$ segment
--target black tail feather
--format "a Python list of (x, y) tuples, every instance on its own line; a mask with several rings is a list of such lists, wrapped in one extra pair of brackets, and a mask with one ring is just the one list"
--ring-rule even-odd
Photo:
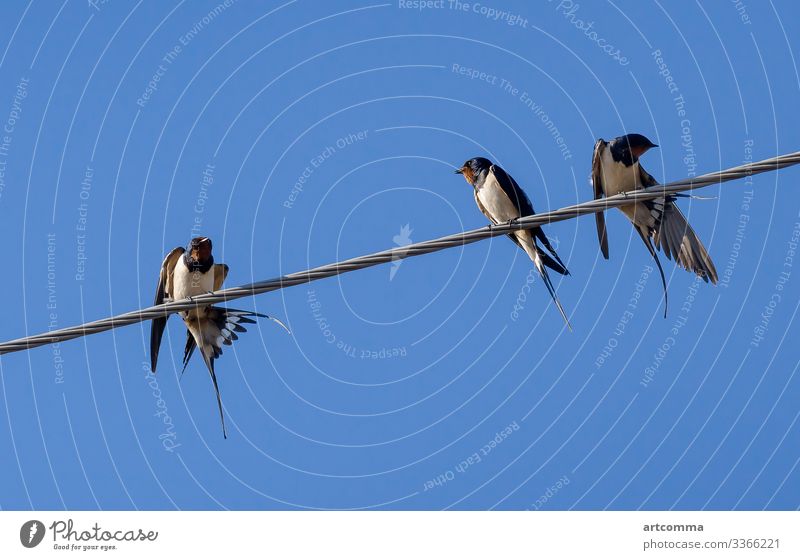
[(181, 378), (196, 347), (196, 342), (190, 331), (187, 328), (187, 341), (186, 341), (183, 359), (183, 367), (181, 371)]
[(200, 352), (209, 372), (215, 391), (224, 437), (227, 438), (227, 434), (219, 386), (214, 367), (215, 359), (222, 355), (222, 345), (230, 346), (238, 337), (237, 333), (246, 332), (245, 324), (256, 324), (255, 317), (268, 318), (274, 321), (289, 331), (281, 321), (270, 316), (254, 312), (213, 306), (208, 306), (204, 314), (196, 319), (197, 323), (188, 326), (198, 335), (196, 339), (188, 330), (183, 361), (183, 373), (199, 341)]
[[(559, 300), (554, 287), (549, 277), (547, 269), (544, 265), (544, 258), (539, 262), (533, 261), (544, 283), (548, 290), (552, 299), (561, 315), (566, 325), (571, 332), (573, 330), (565, 311), (562, 306)], [(539, 250), (539, 256), (542, 257), (544, 256)]]
[(638, 227), (633, 227), (639, 234), (648, 250), (655, 261), (656, 264), (659, 271), (662, 283), (665, 303), (664, 306), (664, 317), (667, 318), (668, 302), (668, 292), (664, 272), (657, 254), (649, 237), (642, 232)]
[(214, 358), (206, 356), (204, 352), (203, 354), (204, 360), (209, 371), (216, 395), (219, 412), (224, 438), (227, 439), (227, 434), (220, 392), (217, 379), (214, 368)]
[(569, 271), (561, 264), (557, 262), (544, 252), (540, 252), (540, 256), (543, 262), (543, 264), (562, 275), (569, 275)]
[[(560, 268), (548, 264), (547, 266), (560, 273), (566, 275), (570, 274), (566, 267), (549, 241), (542, 228), (538, 227), (533, 229), (532, 232), (534, 239), (538, 239), (560, 266)], [(540, 251), (542, 257), (546, 264), (548, 260), (552, 262), (553, 259), (550, 259), (549, 256)]]
[(150, 350), (151, 364), (151, 371), (155, 374), (159, 351), (160, 346), (167, 321), (167, 317), (160, 317), (152, 320), (151, 325)]

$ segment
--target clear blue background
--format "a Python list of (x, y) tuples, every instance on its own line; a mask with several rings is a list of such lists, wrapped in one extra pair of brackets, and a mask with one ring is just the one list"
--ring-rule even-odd
[[(725, 286), (696, 285), (694, 277), (666, 262), (672, 307), (665, 321), (660, 283), (638, 238), (620, 212), (609, 215), (611, 261), (600, 258), (591, 217), (555, 224), (547, 229), (573, 274), (556, 286), (576, 330), (568, 333), (538, 279), (529, 280), (530, 262), (510, 241), (501, 238), (373, 269), (236, 302), (236, 306), (277, 315), (291, 325), (292, 337), (267, 320), (252, 329), (216, 363), (231, 436), (223, 440), (209, 376), (197, 356), (178, 379), (185, 330), (172, 318), (155, 380), (147, 378), (148, 323), (2, 357), (0, 361), (0, 506), (4, 509), (280, 509), (289, 508), (490, 509), (796, 509), (800, 504), (799, 271), (785, 261), (799, 227), (798, 168), (702, 191), (715, 199), (679, 203), (712, 254)], [(509, 11), (517, 21), (448, 3), (422, 10), (375, 2), (235, 2), (202, 23), (218, 2), (76, 2), (5, 2), (0, 19), (0, 122), (7, 123), (20, 79), (30, 80), (11, 133), (0, 205), (5, 291), (1, 338), (7, 340), (143, 307), (151, 302), (165, 252), (188, 241), (196, 218), (236, 285), (486, 224), (466, 183), (451, 170), (470, 156), (486, 155), (513, 173), (541, 211), (587, 200), (593, 141), (636, 130), (662, 146), (646, 155), (643, 164), (659, 180), (672, 180), (797, 150), (799, 10), (795, 2), (750, 3), (740, 12), (734, 3), (585, 2), (571, 12), (558, 2), (495, 2), (490, 8)], [(455, 64), (497, 77), (494, 84), (453, 72)], [(158, 411), (171, 417), (174, 449), (160, 437), (168, 429)], [(184, 37), (185, 44), (173, 61), (162, 60)], [(754, 329), (767, 322), (762, 341), (753, 345)], [(136, 104), (159, 71), (155, 92)], [(213, 184), (203, 188), (203, 173), (210, 164)], [(679, 116), (675, 96), (683, 94), (685, 115)], [(640, 298), (628, 307), (644, 271)], [(86, 275), (76, 277), (82, 255)]]

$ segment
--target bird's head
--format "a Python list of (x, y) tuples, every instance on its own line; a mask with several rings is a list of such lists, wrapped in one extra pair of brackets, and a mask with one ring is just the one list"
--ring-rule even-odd
[(474, 185), (481, 174), (487, 172), (492, 164), (491, 160), (481, 157), (477, 157), (468, 160), (459, 168), (454, 171), (457, 174), (461, 174), (469, 184)]
[(191, 262), (202, 265), (207, 263), (212, 257), (212, 243), (209, 237), (195, 237), (190, 242), (187, 248)]
[(617, 143), (620, 150), (624, 152), (626, 151), (630, 154), (632, 162), (635, 162), (650, 149), (658, 146), (652, 142), (646, 137), (640, 134), (632, 133), (633, 134), (628, 134), (617, 139)]

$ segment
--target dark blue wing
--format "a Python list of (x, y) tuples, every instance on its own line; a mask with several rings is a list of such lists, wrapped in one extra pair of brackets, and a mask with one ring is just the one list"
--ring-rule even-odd
[(530, 200), (527, 195), (519, 186), (513, 178), (499, 166), (495, 164), (490, 168), (500, 186), (518, 210), (521, 217), (533, 215), (535, 213)]
[[(510, 175), (498, 165), (494, 164), (490, 169), (498, 183), (509, 198), (515, 205), (519, 212), (521, 217), (534, 215), (535, 213), (531, 201), (527, 195)], [(543, 253), (543, 259), (548, 266), (561, 274), (569, 274), (569, 272), (544, 233), (541, 227), (531, 229), (534, 238), (542, 243), (555, 260)], [(511, 239), (517, 242), (513, 235), (509, 235)]]
[[(177, 247), (170, 252), (165, 258), (162, 264), (157, 291), (154, 301), (154, 305), (159, 305), (164, 303), (166, 297), (172, 297), (168, 292), (168, 286), (171, 286), (174, 269), (176, 264), (185, 251), (183, 247)], [(160, 345), (167, 322), (167, 316), (163, 317), (158, 317), (152, 320), (151, 325), (150, 354), (151, 352), (151, 371), (155, 374)]]

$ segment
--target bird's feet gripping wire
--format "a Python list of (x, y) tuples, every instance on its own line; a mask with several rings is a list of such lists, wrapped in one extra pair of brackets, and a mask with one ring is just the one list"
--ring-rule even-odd
[(489, 223), (488, 228), (491, 232), (495, 227), (502, 226), (511, 226), (518, 222), (519, 218), (513, 218), (506, 221), (499, 223)]

